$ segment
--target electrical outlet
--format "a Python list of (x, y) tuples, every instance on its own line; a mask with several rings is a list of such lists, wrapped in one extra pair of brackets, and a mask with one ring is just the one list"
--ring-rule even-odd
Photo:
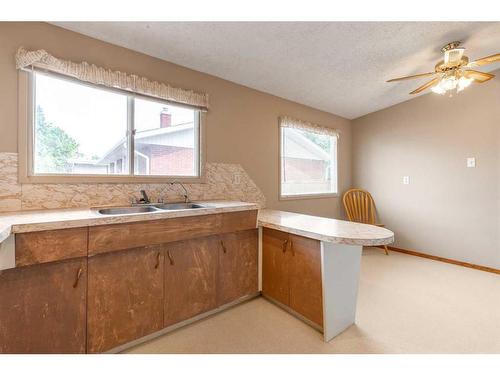
[(476, 166), (476, 162), (475, 157), (468, 157), (467, 160), (467, 167), (470, 168), (475, 168)]
[(403, 176), (403, 184), (407, 185), (410, 184), (410, 176)]
[(239, 185), (241, 182), (241, 178), (240, 174), (235, 174), (233, 177), (233, 182), (235, 185)]

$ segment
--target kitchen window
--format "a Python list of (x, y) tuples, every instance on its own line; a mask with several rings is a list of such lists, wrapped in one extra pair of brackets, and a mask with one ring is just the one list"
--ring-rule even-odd
[(288, 118), (280, 118), (280, 199), (292, 199), (337, 196), (337, 145), (338, 135), (334, 129), (319, 126)]
[(201, 151), (201, 112), (198, 108), (81, 81), (49, 72), (33, 71), (25, 73), (28, 78), (27, 87), (30, 99), (27, 104), (26, 153), (26, 180), (32, 182), (123, 182), (183, 180), (196, 182), (202, 176)]

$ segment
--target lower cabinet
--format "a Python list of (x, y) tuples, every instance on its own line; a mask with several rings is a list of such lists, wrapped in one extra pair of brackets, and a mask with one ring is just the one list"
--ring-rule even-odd
[(88, 282), (87, 353), (94, 353), (103, 352), (159, 330), (163, 328), (163, 282), (164, 264), (161, 246), (151, 246), (97, 255), (89, 258), (88, 263)]
[(86, 329), (87, 258), (77, 258), (70, 260), (23, 267), (0, 271), (0, 353), (85, 353)]
[(238, 299), (258, 292), (258, 230), (247, 230), (227, 234), (212, 236), (164, 245), (165, 257), (165, 283), (164, 326), (169, 326)]
[(284, 232), (266, 228), (263, 228), (263, 233), (262, 244), (263, 248), (262, 257), (262, 293), (267, 296), (287, 306), (290, 304), (289, 269), (288, 252), (289, 244), (289, 234)]
[(221, 305), (258, 292), (258, 230), (247, 230), (228, 234), (211, 236), (148, 247), (105, 253), (90, 257), (88, 261), (88, 304), (87, 327), (87, 352), (94, 353), (103, 352), (213, 309)]
[(87, 257), (15, 268), (10, 270), (0, 271), (0, 353), (99, 353), (107, 351), (238, 299), (258, 292), (258, 229), (249, 229), (230, 233), (213, 235), (176, 242), (101, 253)]
[(295, 311), (320, 326), (323, 326), (322, 282), (321, 271), (321, 256), (320, 241), (295, 235), (290, 235), (289, 272), (290, 301), (289, 306)]
[(321, 256), (320, 241), (315, 240), (263, 227), (263, 241), (262, 290), (263, 294), (287, 306), (296, 312), (319, 326), (323, 326), (322, 280), (321, 275)]
[(210, 236), (204, 238), (182, 241), (164, 245), (165, 267), (164, 292), (164, 326), (166, 327), (217, 307), (217, 282), (218, 260), (218, 236)]
[(218, 289), (217, 297), (218, 305), (222, 305), (248, 295), (254, 294), (258, 292), (258, 229), (251, 229), (232, 233), (224, 234), (219, 236), (219, 266)]

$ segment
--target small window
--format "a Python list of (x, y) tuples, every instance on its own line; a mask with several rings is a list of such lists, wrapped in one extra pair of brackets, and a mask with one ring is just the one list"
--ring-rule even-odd
[(199, 177), (201, 173), (200, 160), (200, 111), (195, 108), (174, 105), (168, 102), (140, 96), (123, 91), (105, 88), (50, 74), (34, 72), (32, 81), (33, 93), (33, 126), (31, 126), (32, 146), (27, 148), (30, 161), (29, 176), (80, 176), (147, 177)]
[(280, 184), (280, 197), (286, 199), (305, 197), (331, 195), (337, 194), (337, 136), (328, 134), (323, 134), (308, 130), (282, 126), (280, 130), (281, 145), (280, 150), (280, 171), (281, 175)]

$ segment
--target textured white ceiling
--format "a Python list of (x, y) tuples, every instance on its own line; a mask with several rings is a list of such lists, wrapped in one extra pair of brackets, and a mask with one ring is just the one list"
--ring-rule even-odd
[[(424, 78), (400, 83), (385, 83), (387, 79), (424, 72), (433, 71), (434, 64), (443, 57), (439, 49), (442, 45), (455, 40), (462, 40), (469, 58), (474, 59), (500, 52), (500, 22), (263, 22), (57, 22), (56, 25), (115, 44), (244, 85), (259, 90), (351, 119), (411, 99), (408, 93), (428, 79)], [(493, 64), (481, 70), (488, 71), (500, 68), (500, 64)]]

